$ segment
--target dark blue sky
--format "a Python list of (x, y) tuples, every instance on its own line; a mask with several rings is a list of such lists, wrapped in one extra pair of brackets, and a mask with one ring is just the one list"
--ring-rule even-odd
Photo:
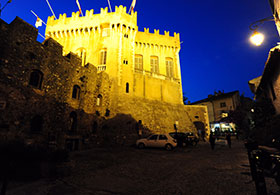
[[(258, 29), (265, 34), (266, 39), (263, 45), (259, 47), (252, 46), (248, 41), (250, 34), (249, 25), (255, 21), (272, 15), (269, 5), (268, 0), (188, 0), (137, 0), (135, 9), (138, 13), (138, 22), (139, 30), (143, 31), (144, 26), (150, 28), (150, 33), (155, 29), (160, 29), (160, 33), (163, 34), (164, 30), (170, 31), (171, 36), (175, 32), (179, 32), (182, 43), (180, 54), (181, 71), (182, 75), (183, 91), (191, 102), (206, 98), (208, 94), (213, 94), (215, 90), (223, 90), (226, 92), (237, 90), (249, 97), (253, 97), (247, 84), (249, 80), (261, 75), (268, 55), (269, 49), (277, 44), (279, 39), (274, 22), (266, 22)], [(1, 18), (10, 23), (17, 15), (34, 26), (36, 19), (30, 11), (31, 9), (41, 17), (46, 22), (48, 16), (52, 14), (45, 0), (30, 0), (26, 1), (18, 0), (14, 0), (3, 10)], [(78, 11), (76, 0), (49, 0), (57, 18), (61, 14), (65, 13), (70, 17), (72, 12)], [(83, 11), (87, 10), (94, 9), (96, 13), (100, 13), (100, 9), (108, 6), (107, 0), (79, 0)], [(133, 0), (110, 0), (114, 12), (115, 5), (123, 5), (129, 7)], [(44, 35), (45, 26), (39, 27), (39, 32)], [(2, 7), (8, 0), (0, 0)], [(40, 37), (37, 40), (42, 41)]]

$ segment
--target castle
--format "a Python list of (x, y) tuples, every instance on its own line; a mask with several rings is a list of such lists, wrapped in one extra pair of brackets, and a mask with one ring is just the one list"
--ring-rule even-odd
[(74, 13), (68, 19), (64, 13), (56, 20), (52, 17), (48, 18), (45, 36), (46, 40), (42, 44), (36, 41), (38, 30), (17, 17), (10, 25), (0, 19), (0, 107), (0, 126), (6, 137), (23, 137), (31, 142), (39, 141), (48, 143), (53, 142), (59, 146), (74, 149), (79, 149), (92, 142), (98, 143), (101, 136), (103, 140), (115, 141), (121, 137), (132, 140), (131, 144), (137, 139), (136, 124), (140, 124), (148, 133), (179, 131), (198, 131), (196, 124), (203, 124), (205, 132), (209, 130), (207, 107), (199, 105), (183, 105), (180, 65), (179, 58), (180, 43), (179, 34), (175, 33), (172, 37), (166, 30), (162, 36), (157, 29), (152, 34), (147, 27), (143, 32), (138, 31), (136, 12), (126, 14), (126, 7), (120, 6), (115, 8), (115, 12), (108, 13), (107, 8), (101, 10), (100, 14), (94, 14), (93, 10), (87, 11), (85, 17), (79, 17), (79, 13)]

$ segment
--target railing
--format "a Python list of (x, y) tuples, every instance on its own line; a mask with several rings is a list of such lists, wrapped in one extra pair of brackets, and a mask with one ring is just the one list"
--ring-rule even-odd
[(105, 71), (106, 69), (106, 65), (98, 65), (97, 70), (100, 71)]
[(280, 186), (280, 152), (278, 149), (265, 146), (259, 146), (254, 142), (247, 142), (249, 141), (245, 142), (245, 148), (246, 146), (248, 152), (248, 156), (252, 178), (255, 183), (257, 195), (267, 195), (267, 192), (265, 180), (265, 176), (274, 178), (278, 186)]

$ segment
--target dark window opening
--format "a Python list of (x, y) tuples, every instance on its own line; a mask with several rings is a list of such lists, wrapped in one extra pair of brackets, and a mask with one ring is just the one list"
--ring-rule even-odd
[(92, 132), (94, 135), (97, 131), (98, 127), (98, 123), (95, 121), (94, 120), (92, 127)]
[(39, 115), (37, 115), (33, 117), (30, 122), (30, 131), (34, 133), (39, 132), (43, 131), (42, 130), (43, 124), (43, 118)]
[(78, 85), (74, 85), (72, 93), (72, 98), (74, 99), (78, 99), (79, 101), (80, 97), (80, 87)]
[(43, 78), (43, 73), (41, 71), (37, 70), (33, 70), (30, 75), (29, 85), (30, 85), (36, 88), (41, 89), (42, 82)]
[(223, 107), (226, 107), (226, 103), (225, 102), (221, 102), (220, 105), (221, 109)]
[(106, 109), (105, 117), (106, 116), (107, 118), (110, 114), (110, 110)]
[(126, 83), (126, 93), (129, 93), (129, 83)]

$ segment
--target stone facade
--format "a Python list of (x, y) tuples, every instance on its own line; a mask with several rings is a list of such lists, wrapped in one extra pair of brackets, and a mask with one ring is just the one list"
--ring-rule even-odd
[(183, 104), (179, 55), (180, 47), (180, 39), (178, 33), (174, 33), (174, 36), (170, 36), (166, 30), (163, 35), (159, 34), (159, 30), (154, 30), (154, 33), (150, 33), (148, 28), (144, 28), (144, 32), (138, 31), (137, 20), (137, 11), (127, 15), (126, 7), (120, 6), (115, 8), (115, 12), (108, 13), (108, 8), (102, 9), (99, 14), (94, 14), (94, 10), (86, 11), (85, 17), (79, 17), (79, 12), (73, 13), (71, 17), (67, 17), (66, 14), (60, 15), (58, 20), (52, 16), (48, 18), (45, 36), (52, 38), (62, 45), (64, 54), (68, 54), (71, 50), (82, 58), (82, 65), (88, 62), (96, 66), (98, 70), (106, 72), (111, 78), (115, 80), (114, 93), (121, 95), (127, 93), (127, 87), (129, 90), (129, 96), (134, 97), (139, 97), (151, 100), (155, 100), (175, 104)]
[[(182, 104), (179, 64), (177, 69), (178, 73), (174, 74), (174, 78), (165, 79), (157, 75), (149, 74), (144, 70), (136, 73), (132, 63), (131, 67), (124, 71), (127, 65), (114, 64), (112, 59), (111, 67), (102, 72), (99, 65), (93, 65), (83, 53), (79, 56), (66, 49), (59, 43), (51, 38), (46, 39), (42, 44), (36, 41), (38, 33), (37, 29), (18, 18), (9, 24), (0, 20), (0, 132), (2, 139), (22, 138), (27, 142), (31, 143), (36, 142), (62, 148), (67, 148), (71, 150), (90, 147), (100, 144), (133, 144), (137, 138), (136, 123), (140, 120), (145, 134), (156, 132), (167, 132), (174, 131), (174, 123), (179, 131), (187, 131), (196, 132), (195, 122), (202, 122), (208, 132), (209, 127), (206, 106), (186, 106)], [(94, 56), (94, 52), (85, 52), (89, 54)], [(111, 48), (107, 47), (108, 55)], [(174, 95), (174, 103), (172, 101)], [(123, 85), (125, 83), (130, 85)]]
[(270, 51), (263, 73), (261, 77), (257, 77), (259, 78), (259, 82), (252, 82), (253, 80), (249, 81), (249, 85), (251, 89), (251, 91), (255, 94), (255, 98), (257, 101), (266, 98), (270, 99), (276, 111), (276, 114), (279, 115), (280, 113), (280, 98), (279, 100), (280, 94), (280, 70), (279, 66), (280, 52), (280, 47), (278, 45), (270, 50)]

